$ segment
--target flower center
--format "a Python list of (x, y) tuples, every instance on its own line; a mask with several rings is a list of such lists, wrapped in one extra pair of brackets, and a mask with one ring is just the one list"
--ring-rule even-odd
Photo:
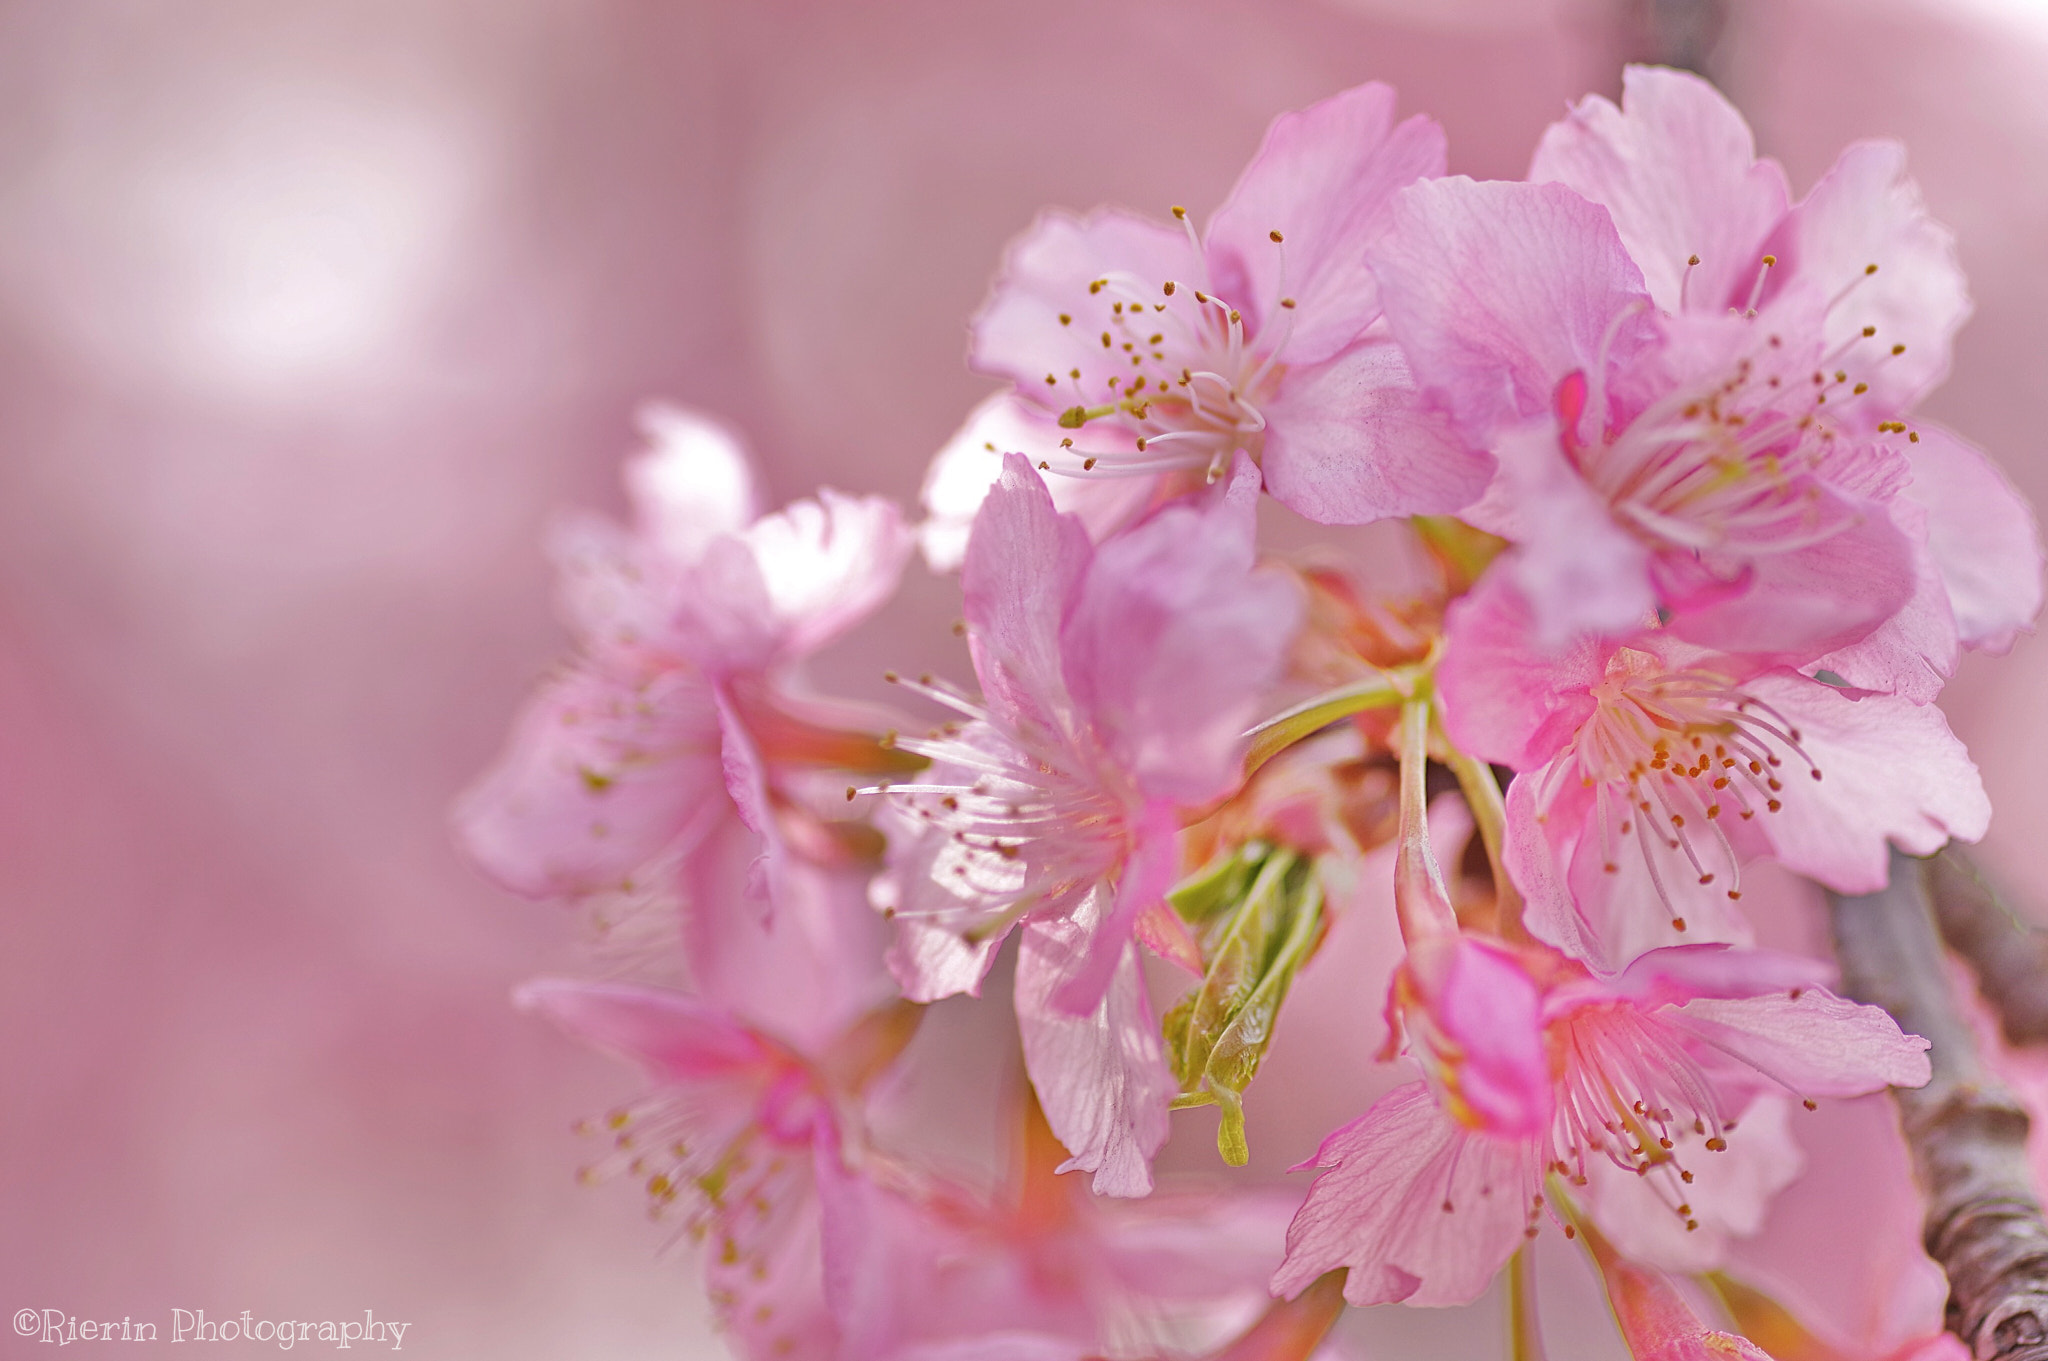
[(1800, 731), (1775, 709), (1740, 690), (1728, 677), (1700, 669), (1666, 670), (1653, 654), (1624, 646), (1609, 661), (1605, 677), (1590, 690), (1596, 704), (1552, 778), (1574, 770), (1582, 784), (1594, 787), (1604, 871), (1618, 872), (1619, 844), (1632, 838), (1641, 851), (1657, 891), (1677, 930), (1685, 927), (1666, 885), (1672, 875), (1690, 872), (1701, 886), (1726, 878), (1728, 898), (1740, 898), (1739, 860), (1720, 825), (1729, 814), (1742, 821), (1781, 810), (1786, 754), (1805, 764), (1816, 782), (1823, 774), (1802, 749)]
[(1736, 1122), (1725, 1117), (1707, 1075), (1668, 1031), (1630, 1003), (1617, 1002), (1582, 1008), (1549, 1024), (1545, 1036), (1559, 1073), (1557, 1117), (1552, 1130), (1554, 1157), (1549, 1169), (1578, 1185), (1586, 1185), (1588, 1162), (1600, 1158), (1652, 1182), (1673, 1212), (1696, 1230), (1687, 1190), (1695, 1175), (1682, 1165), (1681, 1145), (1698, 1138), (1707, 1152), (1723, 1152)]
[[(1285, 295), (1284, 253), (1278, 292), (1260, 327), (1237, 306), (1208, 288), (1174, 280), (1150, 281), (1128, 272), (1111, 272), (1089, 282), (1087, 300), (1059, 316), (1062, 324), (1081, 332), (1096, 331), (1113, 371), (1095, 387), (1080, 367), (1045, 376), (1048, 387), (1067, 390), (1078, 400), (1059, 417), (1061, 427), (1074, 430), (1101, 422), (1115, 432), (1108, 447), (1077, 449), (1071, 436), (1062, 442), (1063, 459), (1040, 464), (1043, 470), (1071, 475), (1145, 475), (1193, 469), (1212, 480), (1226, 471), (1235, 451), (1261, 456), (1266, 419), (1260, 408), (1276, 394), (1285, 371), (1278, 358), (1292, 330), (1297, 300)], [(1205, 255), (1183, 210), (1175, 209), (1200, 260)], [(1269, 233), (1276, 250), (1284, 250), (1282, 232)]]
[(980, 707), (929, 676), (912, 682), (891, 675), (890, 679), (973, 720), (939, 729), (926, 739), (896, 738), (895, 745), (934, 762), (922, 779), (847, 791), (887, 794), (926, 830), (922, 845), (931, 862), (921, 881), (941, 885), (951, 902), (942, 909), (899, 903), (885, 909), (885, 915), (939, 917), (972, 940), (989, 939), (1035, 908), (1056, 911), (1077, 901), (1127, 855), (1131, 838), (1130, 815), (1137, 798), (1121, 799), (1112, 791), (1121, 778), (1105, 758), (1091, 769), (1076, 762), (1091, 740), (1050, 732), (1036, 735), (998, 730)]
[[(1775, 328), (1785, 317), (1758, 318), (1757, 303), (1777, 259), (1764, 255), (1745, 306), (1728, 310), (1754, 323), (1756, 341), (1719, 380), (1680, 385), (1614, 429), (1604, 390), (1608, 350), (1634, 312), (1624, 312), (1611, 324), (1591, 380), (1574, 373), (1556, 395), (1569, 458), (1624, 524), (1649, 541), (1689, 552), (1731, 551), (1749, 555), (1788, 553), (1830, 538), (1856, 521), (1823, 493), (1833, 467), (1856, 436), (1843, 436), (1833, 418), (1869, 393), (1871, 377), (1906, 346), (1880, 342), (1875, 324), (1862, 325), (1832, 349), (1789, 345)], [(1860, 285), (1878, 270), (1873, 263), (1834, 296), (1815, 320), (1816, 328), (1854, 303)], [(1904, 422), (1884, 421), (1877, 428), (1884, 434), (1908, 432)]]

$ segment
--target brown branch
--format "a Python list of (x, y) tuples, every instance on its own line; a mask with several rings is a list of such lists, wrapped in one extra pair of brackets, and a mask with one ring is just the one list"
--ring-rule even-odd
[(1953, 845), (1928, 862), (1928, 886), (1941, 932), (1948, 945), (1972, 967), (1981, 994), (1998, 1015), (2005, 1040), (2015, 1046), (2048, 1043), (2048, 932), (2014, 914), (1984, 876), (1972, 857)]
[(1848, 995), (1884, 1007), (1905, 1030), (1927, 1037), (1933, 1077), (1924, 1088), (1893, 1092), (1927, 1203), (1923, 1242), (1950, 1282), (1947, 1323), (1981, 1361), (2048, 1361), (2048, 1225), (2032, 1183), (2024, 1149), (2029, 1117), (1987, 1067), (1952, 991), (1929, 903), (1922, 861), (1893, 852), (1890, 887), (1858, 898), (1829, 894), (1832, 925)]

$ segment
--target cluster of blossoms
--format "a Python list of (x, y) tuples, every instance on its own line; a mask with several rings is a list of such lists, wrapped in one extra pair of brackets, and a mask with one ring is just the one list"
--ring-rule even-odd
[[(1371, 84), (1280, 119), (1207, 229), (1113, 211), (1045, 215), (1013, 245), (973, 329), (973, 367), (1006, 381), (934, 461), (916, 525), (885, 500), (825, 493), (764, 516), (737, 439), (704, 417), (658, 410), (627, 477), (637, 522), (573, 521), (556, 539), (577, 655), (531, 704), (506, 755), (457, 810), (473, 858), (513, 891), (581, 906), (606, 946), (606, 981), (532, 983), (523, 1003), (646, 1071), (647, 1099), (594, 1123), (595, 1175), (627, 1173), (704, 1248), (706, 1284), (737, 1351), (758, 1358), (1308, 1357), (1343, 1304), (1468, 1302), (1546, 1228), (1586, 1245), (1636, 1357), (1765, 1356), (1734, 1330), (1765, 1306), (1715, 1272), (1799, 1168), (1794, 1109), (1928, 1080), (1926, 1042), (1830, 990), (1827, 962), (1754, 947), (1743, 883), (1764, 860), (1844, 894), (1881, 889), (1891, 848), (1919, 855), (1984, 833), (1989, 803), (1934, 700), (1964, 649), (2005, 650), (2039, 608), (2040, 554), (2030, 513), (1977, 449), (1914, 416), (1969, 308), (1948, 235), (1927, 217), (1895, 145), (1858, 143), (1798, 202), (1732, 106), (1694, 76), (1634, 68), (1621, 105), (1590, 97), (1545, 133), (1524, 182), (1447, 177), (1442, 132)], [(1153, 1164), (1179, 1108), (1218, 1105), (1223, 1160), (1248, 1159), (1244, 1094), (1334, 919), (1391, 905), (1404, 947), (1386, 1003), (1388, 1053), (1416, 1074), (1322, 1142), (1307, 1191), (1155, 1189)], [(977, 1175), (890, 1125), (914, 1036), (976, 1012), (927, 1004), (980, 990), (1015, 935), (1010, 991), (1021, 1050), (1006, 1175)], [(919, 723), (807, 692), (803, 663), (883, 603), (915, 551), (959, 580), (974, 687), (894, 677)], [(1419, 572), (1389, 589), (1355, 563), (1260, 552), (1262, 498), (1322, 525), (1406, 524)], [(1716, 1282), (1729, 1317), (1708, 1322), (1691, 1278)], [(1926, 1337), (1895, 1355), (1961, 1356), (1954, 1338)]]

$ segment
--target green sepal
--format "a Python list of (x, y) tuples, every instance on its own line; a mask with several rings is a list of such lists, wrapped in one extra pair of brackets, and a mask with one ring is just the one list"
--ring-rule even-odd
[(1320, 877), (1313, 863), (1293, 851), (1253, 842), (1208, 867), (1175, 890), (1170, 899), (1183, 918), (1199, 927), (1206, 970), (1201, 983), (1164, 1015), (1162, 1030), (1180, 1089), (1174, 1108), (1214, 1104), (1222, 1108), (1217, 1147), (1226, 1164), (1242, 1167), (1249, 1159), (1241, 1099), (1270, 1044), (1276, 1018), (1296, 973), (1320, 943), (1326, 922)]

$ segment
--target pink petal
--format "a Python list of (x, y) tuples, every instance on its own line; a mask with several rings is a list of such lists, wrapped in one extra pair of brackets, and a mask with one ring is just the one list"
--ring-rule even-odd
[(1053, 1006), (1070, 1016), (1087, 1017), (1098, 1009), (1125, 957), (1139, 917), (1162, 903), (1179, 870), (1178, 818), (1171, 804), (1155, 802), (1148, 804), (1136, 820), (1134, 846), (1124, 862), (1109, 911), (1095, 927), (1052, 997)]
[(1823, 774), (1818, 782), (1788, 754), (1776, 773), (1784, 787), (1780, 811), (1758, 814), (1756, 820), (1782, 863), (1843, 893), (1873, 892), (1887, 883), (1887, 842), (1915, 855), (1931, 854), (1949, 839), (1978, 840), (1988, 825), (1991, 810), (1976, 769), (1937, 707), (1877, 694), (1854, 699), (1834, 688), (1789, 672), (1776, 670), (1744, 683), (1745, 692), (1775, 709), (1796, 727), (1801, 748)]
[[(1207, 227), (1206, 243), (1217, 291), (1258, 321), (1260, 339), (1269, 344), (1270, 327), (1288, 325), (1284, 353), (1289, 365), (1324, 361), (1349, 346), (1378, 315), (1377, 289), (1363, 261), (1363, 247), (1382, 224), (1388, 199), (1404, 184), (1445, 172), (1445, 135), (1434, 122), (1420, 115), (1394, 125), (1395, 91), (1384, 84), (1367, 83), (1275, 120), (1232, 192)], [(1298, 301), (1290, 319), (1275, 305), (1283, 294)], [(1270, 240), (1275, 229), (1284, 235), (1284, 248)]]
[[(1394, 197), (1390, 230), (1366, 252), (1389, 321), (1425, 391), (1440, 392), (1467, 431), (1482, 438), (1501, 423), (1548, 414), (1558, 382), (1574, 371), (1594, 371), (1606, 354), (1619, 364), (1653, 333), (1641, 274), (1624, 249), (1605, 210), (1561, 186), (1475, 181), (1455, 177), (1412, 184)], [(1642, 316), (1619, 326), (1609, 343), (1610, 328), (1633, 308)]]
[[(1682, 1136), (1675, 1153), (1695, 1179), (1684, 1188), (1691, 1215), (1679, 1216), (1664, 1197), (1669, 1191), (1602, 1158), (1589, 1159), (1587, 1197), (1593, 1220), (1624, 1255), (1645, 1265), (1671, 1272), (1696, 1273), (1723, 1266), (1732, 1240), (1754, 1236), (1763, 1226), (1773, 1199), (1801, 1175), (1805, 1160), (1787, 1125), (1791, 1102), (1780, 1096), (1765, 1094), (1742, 1109), (1725, 1151), (1708, 1152), (1697, 1138)], [(1687, 1230), (1685, 1219), (1690, 1217), (1698, 1227)]]
[(1560, 650), (1539, 646), (1529, 600), (1501, 573), (1488, 573), (1471, 592), (1452, 603), (1446, 617), (1446, 649), (1436, 672), (1446, 731), (1461, 751), (1521, 771), (1532, 770), (1556, 755), (1597, 707), (1588, 690), (1603, 678), (1611, 648), (1589, 635)]
[(1554, 424), (1538, 419), (1502, 431), (1493, 444), (1500, 468), (1486, 499), (1467, 516), (1478, 526), (1516, 540), (1516, 546), (1492, 570), (1506, 576), (1528, 601), (1535, 646), (1559, 651), (1581, 634), (1623, 634), (1641, 628), (1657, 603), (1650, 574), (1651, 556), (1639, 540), (1617, 525), (1608, 507), (1563, 456)]
[[(1830, 350), (1848, 346), (1844, 365), (1870, 384), (1870, 393), (1849, 411), (1868, 427), (1905, 409), (1947, 374), (1952, 336), (1972, 310), (1950, 232), (1927, 215), (1917, 185), (1905, 176), (1905, 151), (1897, 143), (1872, 141), (1851, 144), (1793, 212), (1771, 245), (1790, 268), (1825, 297), (1841, 299), (1828, 311), (1823, 338)], [(1877, 328), (1873, 340), (1860, 340), (1865, 325)], [(1906, 349), (1895, 357), (1886, 353), (1897, 343)]]
[(551, 682), (528, 704), (499, 762), (458, 803), (453, 817), (456, 836), (479, 867), (509, 890), (531, 897), (569, 897), (618, 888), (664, 849), (693, 843), (727, 806), (718, 751), (718, 715), (709, 689), (697, 678), (670, 670), (638, 682), (585, 665)]
[(1776, 951), (1729, 948), (1726, 944), (1714, 943), (1661, 948), (1634, 959), (1618, 977), (1599, 983), (1600, 999), (1626, 998), (1646, 1009), (1705, 998), (1743, 998), (1822, 986), (1829, 980), (1830, 970), (1818, 960)]
[(1960, 639), (1947, 585), (1927, 539), (1927, 513), (1911, 497), (1901, 496), (1889, 505), (1890, 517), (1912, 544), (1914, 580), (1912, 593), (1904, 605), (1865, 636), (1797, 668), (1810, 675), (1826, 672), (1843, 687), (1853, 691), (1873, 691), (1927, 704), (1936, 698), (1956, 668), (1960, 655)]
[(1926, 1039), (1904, 1033), (1883, 1009), (1849, 1002), (1821, 988), (1810, 988), (1745, 998), (1701, 998), (1658, 1014), (1660, 1019), (1801, 1097), (1852, 1097), (1890, 1086), (1919, 1087), (1930, 1079)]
[[(1059, 211), (1045, 213), (1010, 246), (989, 298), (972, 323), (970, 361), (976, 371), (1011, 379), (1022, 392), (1056, 410), (1070, 403), (1069, 369), (1082, 369), (1079, 391), (1105, 392), (1108, 380), (1128, 372), (1121, 353), (1101, 346), (1097, 337), (1059, 319), (1074, 314), (1077, 302), (1090, 296), (1089, 284), (1111, 275), (1132, 275), (1151, 289), (1170, 279), (1199, 287), (1206, 271), (1185, 231), (1112, 209), (1099, 209), (1081, 218)], [(1044, 382), (1049, 373), (1060, 379), (1052, 388)]]
[(662, 402), (643, 407), (638, 422), (651, 447), (625, 465), (624, 478), (634, 506), (637, 529), (659, 552), (679, 563), (691, 562), (715, 536), (741, 531), (757, 517), (757, 491), (752, 467), (740, 439), (729, 427), (700, 413)]
[(721, 1006), (673, 990), (627, 984), (544, 979), (526, 983), (514, 995), (521, 1008), (539, 1011), (583, 1041), (640, 1064), (659, 1080), (683, 1083), (700, 1083), (766, 1075), (781, 1060), (753, 1031), (735, 1022)]
[(1053, 1132), (1072, 1155), (1059, 1169), (1093, 1172), (1092, 1188), (1102, 1196), (1146, 1196), (1153, 1184), (1150, 1161), (1169, 1135), (1169, 1102), (1178, 1090), (1165, 1061), (1157, 1022), (1152, 1016), (1134, 948), (1125, 946), (1103, 1000), (1089, 1016), (1072, 1016), (1054, 1004), (1054, 994), (1079, 970), (1091, 943), (1091, 924), (1081, 918), (1028, 922), (1023, 931), (1016, 972), (1015, 999), (1027, 1070)]
[(776, 620), (783, 631), (782, 652), (787, 656), (803, 656), (821, 647), (871, 613), (893, 593), (913, 540), (895, 504), (882, 497), (850, 497), (825, 488), (816, 500), (801, 500), (756, 522), (744, 535), (756, 558)]
[[(1765, 239), (1790, 207), (1784, 172), (1774, 162), (1756, 162), (1753, 135), (1739, 112), (1711, 84), (1689, 73), (1658, 67), (1630, 66), (1624, 71), (1622, 107), (1590, 95), (1544, 134), (1527, 175), (1532, 182), (1558, 181), (1608, 209), (1623, 245), (1641, 270), (1655, 305), (1670, 313), (1686, 308), (1718, 314), (1729, 307), (1744, 308), (1758, 271)], [(1700, 259), (1686, 283), (1689, 257)]]
[(1398, 1301), (1418, 1305), (1463, 1304), (1477, 1297), (1520, 1242), (1539, 1177), (1535, 1144), (1501, 1140), (1459, 1128), (1440, 1108), (1420, 1081), (1386, 1094), (1362, 1117), (1330, 1135), (1313, 1161), (1323, 1168), (1288, 1231), (1287, 1254), (1271, 1283), (1275, 1295), (1292, 1298), (1327, 1270), (1349, 1267), (1344, 1298), (1356, 1307)]
[(1975, 447), (1940, 427), (1919, 425), (1919, 441), (1906, 446), (1914, 477), (1905, 495), (1927, 511), (1927, 542), (1940, 571), (1963, 645), (1998, 653), (2008, 650), (2019, 632), (2030, 630), (2042, 604), (2042, 547), (2032, 511), (1996, 466)]
[(1026, 460), (1013, 453), (1005, 455), (1002, 475), (978, 514), (963, 565), (962, 592), (977, 676), (993, 712), (1048, 733), (1069, 733), (1074, 718), (1061, 658), (1061, 627), (1093, 555), (1080, 522), (1058, 514), (1042, 480)]
[[(1175, 504), (1100, 546), (1060, 635), (1071, 692), (1122, 771), (1150, 796), (1192, 806), (1229, 792), (1240, 779), (1241, 740), (1280, 671), (1303, 609), (1298, 587), (1287, 575), (1252, 570), (1259, 474), (1241, 454), (1227, 486), (1201, 504)], [(1052, 595), (1041, 577), (1028, 589)]]
[(1493, 472), (1492, 458), (1469, 447), (1443, 415), (1426, 407), (1398, 347), (1386, 340), (1367, 339), (1319, 364), (1290, 364), (1278, 394), (1262, 408), (1268, 420), (1262, 462), (1267, 490), (1296, 513), (1325, 524), (1360, 524), (1394, 516), (1455, 513), (1479, 498)]
[(1746, 580), (1740, 590), (1718, 592), (1703, 605), (1689, 604), (1668, 589), (1662, 594), (1676, 606), (1671, 628), (1678, 637), (1719, 651), (1784, 654), (1806, 659), (1858, 640), (1906, 606), (1914, 595), (1915, 573), (1912, 545), (1879, 506), (1858, 506), (1815, 484), (1815, 516), (1838, 515), (1849, 526), (1812, 545), (1786, 552), (1746, 555)]

